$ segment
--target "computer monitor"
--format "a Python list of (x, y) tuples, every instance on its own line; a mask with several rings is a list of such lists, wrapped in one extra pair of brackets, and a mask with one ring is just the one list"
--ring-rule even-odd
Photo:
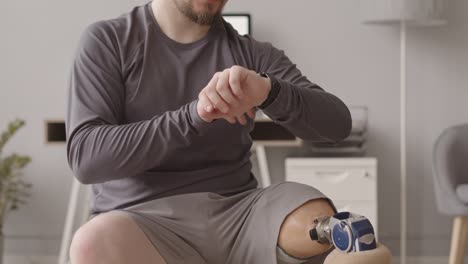
[(251, 19), (250, 14), (241, 14), (225, 13), (227, 14), (223, 14), (223, 18), (229, 23), (237, 30), (240, 35), (250, 35), (252, 34), (251, 29)]

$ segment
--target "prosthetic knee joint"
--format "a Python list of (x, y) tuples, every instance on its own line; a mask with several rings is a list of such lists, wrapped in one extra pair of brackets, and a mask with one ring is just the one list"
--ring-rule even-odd
[(345, 252), (356, 252), (370, 250), (376, 248), (375, 234), (371, 223), (366, 217), (348, 212), (340, 212), (331, 217), (327, 216), (319, 218), (313, 221), (316, 223), (315, 228), (311, 229), (309, 233), (312, 240), (322, 243), (333, 244), (337, 250)]

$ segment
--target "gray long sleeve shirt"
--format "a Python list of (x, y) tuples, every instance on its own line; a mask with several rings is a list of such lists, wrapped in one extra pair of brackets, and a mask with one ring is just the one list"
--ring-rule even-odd
[(251, 172), (250, 151), (252, 141), (249, 134), (255, 124), (250, 120), (247, 125), (231, 124), (222, 119), (209, 123), (202, 120), (196, 110), (198, 94), (207, 84), (215, 72), (237, 65), (259, 72), (267, 72), (281, 83), (278, 95), (263, 111), (275, 122), (283, 126), (300, 138), (314, 140), (338, 141), (348, 136), (351, 125), (350, 113), (342, 101), (308, 80), (296, 67), (281, 50), (275, 48), (269, 43), (257, 41), (251, 37), (239, 35), (231, 26), (219, 17), (206, 35), (198, 41), (188, 44), (178, 43), (166, 36), (158, 25), (149, 1), (114, 19), (98, 21), (89, 25), (82, 33), (70, 71), (66, 124), (68, 162), (76, 178), (84, 184), (92, 184), (93, 198), (92, 213), (108, 211), (167, 196), (195, 192), (213, 192), (225, 195), (230, 195), (257, 187), (257, 182)]

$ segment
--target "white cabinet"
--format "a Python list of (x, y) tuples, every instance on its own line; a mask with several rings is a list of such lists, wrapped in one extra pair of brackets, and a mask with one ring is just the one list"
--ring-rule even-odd
[(364, 158), (287, 158), (285, 162), (285, 180), (307, 184), (319, 190), (331, 199), (339, 211), (348, 211), (360, 214), (366, 216), (372, 224), (377, 235), (377, 162), (376, 158), (362, 157)]

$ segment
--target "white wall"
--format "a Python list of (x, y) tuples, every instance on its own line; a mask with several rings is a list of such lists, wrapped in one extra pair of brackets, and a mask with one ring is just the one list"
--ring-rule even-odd
[[(63, 1), (49, 0), (45, 1), (4, 1), (0, 2), (0, 71), (0, 129), (16, 116), (24, 118), (28, 125), (20, 131), (5, 151), (32, 155), (33, 161), (24, 172), (27, 180), (33, 182), (33, 195), (28, 205), (9, 216), (5, 228), (7, 254), (52, 255), (57, 253), (71, 184), (72, 175), (66, 163), (65, 145), (45, 145), (44, 119), (63, 119), (65, 112), (65, 92), (71, 58), (80, 33), (86, 25), (99, 19), (115, 17), (146, 1), (102, 0)], [(283, 49), (308, 77), (341, 98), (349, 105), (367, 105), (370, 110), (370, 123), (369, 154), (379, 158), (379, 232), (382, 240), (398, 255), (399, 217), (399, 109), (399, 37), (397, 28), (366, 26), (360, 23), (358, 1), (320, 0), (272, 1), (231, 0), (226, 8), (226, 12), (251, 12), (253, 19), (253, 34), (260, 40), (266, 40)], [(447, 255), (451, 224), (450, 218), (441, 216), (436, 212), (432, 189), (431, 158), (432, 144), (444, 127), (468, 120), (467, 88), (468, 46), (467, 18), (468, 4), (465, 0), (450, 0), (449, 25), (440, 28), (414, 29), (409, 30), (409, 101), (409, 215), (409, 255)], [(281, 180), (284, 169), (282, 165), (284, 157), (294, 152), (291, 148), (269, 150), (272, 175), (275, 181)]]

